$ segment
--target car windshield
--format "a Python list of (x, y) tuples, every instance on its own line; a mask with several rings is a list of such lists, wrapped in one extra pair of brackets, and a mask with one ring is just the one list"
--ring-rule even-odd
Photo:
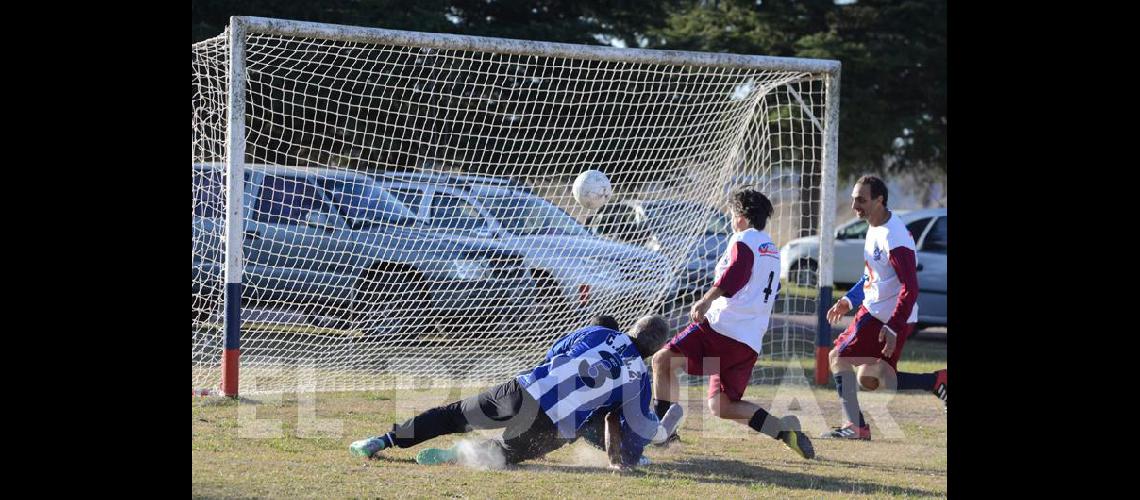
[(511, 190), (482, 186), (470, 188), (474, 201), (490, 212), (491, 216), (507, 231), (517, 234), (532, 235), (553, 235), (590, 236), (589, 231), (564, 211), (544, 200), (535, 196)]
[(223, 185), (223, 172), (219, 169), (200, 169), (194, 168), (193, 180), (194, 205), (193, 210), (195, 217), (211, 218), (224, 216), (225, 208), (225, 195)]
[(721, 213), (713, 211), (715, 212), (710, 212), (706, 221), (706, 233), (728, 235), (732, 233), (731, 226), (728, 217)]
[(356, 179), (351, 180), (331, 179), (327, 178), (322, 180), (322, 185), (330, 194), (332, 200), (342, 215), (356, 227), (374, 224), (392, 224), (407, 225), (413, 220), (414, 214), (402, 203), (382, 188), (369, 181)]
[(688, 224), (696, 217), (704, 217), (704, 228), (706, 233), (717, 234), (732, 234), (729, 219), (726, 215), (713, 208), (698, 204), (679, 201), (648, 203), (643, 204), (646, 211), (649, 224), (658, 232), (667, 229), (671, 229), (679, 223)]
[(864, 220), (858, 220), (858, 221), (851, 223), (840, 230), (840, 233), (843, 237), (853, 239), (864, 239), (868, 229), (868, 223)]

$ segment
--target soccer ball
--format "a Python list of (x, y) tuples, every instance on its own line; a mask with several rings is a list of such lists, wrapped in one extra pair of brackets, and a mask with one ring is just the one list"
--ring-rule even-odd
[(606, 203), (612, 194), (612, 189), (611, 184), (607, 176), (603, 173), (597, 170), (587, 170), (579, 175), (573, 184), (572, 193), (579, 205), (589, 210), (596, 210)]

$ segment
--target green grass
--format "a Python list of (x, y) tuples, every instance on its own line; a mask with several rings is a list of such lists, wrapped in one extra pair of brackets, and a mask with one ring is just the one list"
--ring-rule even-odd
[[(904, 346), (904, 353), (901, 358), (898, 367), (900, 371), (915, 373), (926, 373), (945, 368), (947, 364), (946, 355), (946, 334), (921, 333), (916, 336), (910, 338)], [(765, 368), (770, 370), (764, 382), (771, 383), (778, 383), (788, 366), (788, 359), (773, 359), (766, 357), (761, 357), (756, 364), (757, 369)], [(808, 380), (814, 380), (815, 362), (814, 358), (807, 357), (799, 359), (799, 365), (804, 374), (804, 378)], [(754, 377), (754, 381), (759, 380)]]
[[(893, 395), (860, 393), (875, 439), (869, 442), (841, 442), (813, 439), (818, 459), (805, 462), (775, 441), (734, 422), (713, 418), (703, 406), (704, 387), (694, 386), (686, 390), (687, 419), (681, 431), (682, 444), (666, 449), (650, 448), (647, 454), (655, 463), (626, 474), (606, 470), (604, 453), (579, 441), (540, 459), (503, 470), (483, 471), (456, 465), (422, 466), (414, 462), (415, 453), (426, 447), (448, 446), (458, 440), (495, 436), (495, 431), (480, 431), (466, 435), (444, 436), (414, 448), (387, 450), (376, 460), (364, 461), (347, 452), (350, 441), (388, 431), (393, 424), (434, 406), (476, 393), (480, 389), (316, 393), (313, 415), (329, 427), (306, 435), (297, 415), (304, 406), (294, 393), (282, 397), (254, 396), (241, 402), (192, 399), (192, 495), (196, 497), (300, 496), (463, 497), (492, 498), (504, 497), (569, 498), (613, 496), (659, 498), (756, 498), (941, 497), (946, 495), (946, 422), (940, 401), (930, 394), (910, 393)], [(775, 411), (776, 404), (798, 415), (811, 436), (818, 434), (810, 425), (836, 425), (841, 411), (832, 388), (758, 385), (750, 387), (745, 397)], [(945, 339), (917, 337), (908, 342), (900, 370), (925, 371), (945, 367)], [(250, 436), (258, 424), (273, 429), (276, 422), (281, 430), (260, 438)], [(879, 419), (869, 407), (887, 410), (890, 422)], [(899, 432), (890, 436), (888, 426)], [(821, 409), (813, 417), (811, 407)]]
[[(243, 328), (252, 331), (272, 332), (286, 334), (345, 337), (360, 337), (366, 334), (361, 330), (324, 327), (306, 324), (299, 324), (253, 321), (243, 321)], [(220, 332), (224, 324), (216, 322), (198, 322), (198, 327), (205, 331), (212, 332)]]
[[(799, 285), (791, 283), (783, 279), (781, 282), (780, 294), (784, 297), (792, 297), (814, 299), (818, 298), (819, 294), (818, 289)], [(845, 287), (833, 287), (832, 292), (833, 302), (844, 296), (849, 289)]]
[(905, 345), (903, 354), (900, 359), (898, 367), (899, 371), (917, 373), (924, 373), (946, 368), (947, 364), (946, 350), (947, 346), (946, 339), (947, 334), (920, 333), (908, 339)]

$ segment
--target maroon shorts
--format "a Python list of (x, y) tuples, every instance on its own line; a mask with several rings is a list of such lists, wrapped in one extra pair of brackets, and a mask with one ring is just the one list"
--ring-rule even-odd
[(733, 401), (741, 400), (751, 379), (752, 371), (758, 357), (756, 352), (746, 344), (721, 334), (712, 329), (707, 322), (690, 324), (665, 345), (670, 349), (684, 354), (687, 359), (686, 373), (698, 376), (709, 375), (708, 397), (712, 399), (719, 391)]
[(894, 351), (889, 358), (885, 358), (882, 353), (885, 343), (879, 341), (879, 335), (884, 323), (870, 315), (865, 307), (860, 306), (851, 324), (834, 342), (841, 358), (863, 358), (863, 360), (848, 359), (858, 365), (866, 364), (872, 358), (885, 360), (891, 368), (897, 371), (897, 363), (900, 358), (906, 339), (914, 325), (908, 323), (902, 332), (896, 332), (897, 339)]

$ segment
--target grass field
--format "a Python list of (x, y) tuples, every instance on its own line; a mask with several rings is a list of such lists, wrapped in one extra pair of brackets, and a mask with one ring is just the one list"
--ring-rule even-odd
[[(366, 461), (350, 455), (346, 448), (353, 440), (387, 431), (391, 425), (423, 410), (479, 392), (479, 388), (410, 390), (253, 397), (242, 402), (192, 399), (192, 495), (196, 497), (495, 497), (569, 498), (615, 496), (657, 498), (752, 498), (943, 497), (947, 492), (946, 422), (941, 402), (929, 393), (860, 394), (875, 440), (868, 442), (842, 442), (813, 439), (818, 458), (804, 461), (777, 442), (736, 423), (714, 419), (703, 406), (704, 387), (688, 387), (687, 419), (681, 430), (682, 442), (667, 449), (650, 448), (647, 454), (654, 463), (629, 473), (607, 471), (605, 453), (579, 441), (538, 460), (503, 470), (480, 470), (459, 465), (421, 466), (414, 462), (415, 453), (426, 446), (448, 446), (459, 440), (495, 436), (493, 431), (443, 437), (416, 448), (389, 450), (378, 460)], [(814, 437), (824, 426), (838, 424), (841, 416), (834, 388), (794, 385), (758, 385), (750, 387), (745, 397), (779, 413), (780, 409), (798, 415), (805, 430)], [(945, 367), (945, 336), (922, 335), (908, 342), (900, 370), (925, 371)]]

